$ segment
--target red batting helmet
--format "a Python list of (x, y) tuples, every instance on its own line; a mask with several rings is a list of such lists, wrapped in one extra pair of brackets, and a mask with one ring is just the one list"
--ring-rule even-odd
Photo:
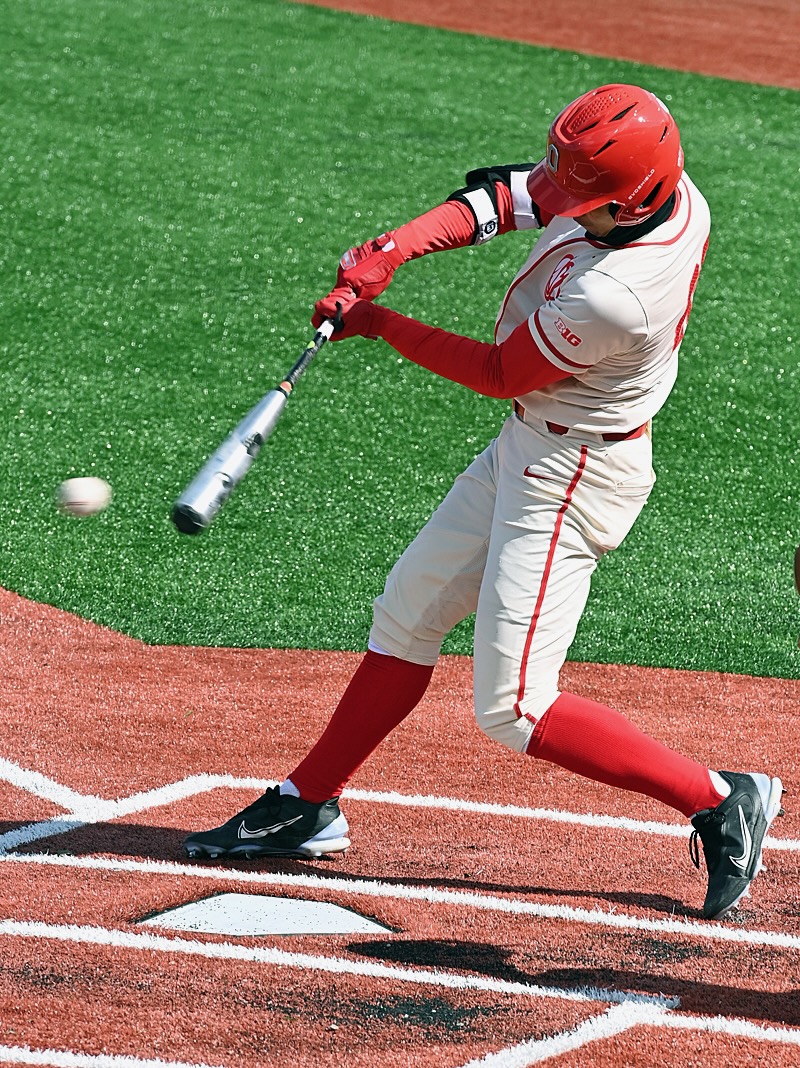
[(618, 225), (633, 225), (646, 219), (665, 203), (675, 188), (683, 169), (683, 156), (678, 129), (666, 106), (653, 94), (635, 85), (611, 84), (589, 91), (568, 105), (554, 120), (549, 131), (546, 157), (533, 170), (528, 181), (528, 191), (536, 204), (554, 215), (574, 217), (613, 202), (621, 206), (614, 219)]

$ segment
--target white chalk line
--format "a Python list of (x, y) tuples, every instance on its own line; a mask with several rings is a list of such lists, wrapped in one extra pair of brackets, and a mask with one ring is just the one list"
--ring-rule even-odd
[(7, 919), (0, 921), (0, 937), (56, 941), (140, 951), (193, 956), (219, 960), (232, 960), (264, 965), (381, 979), (460, 990), (471, 990), (516, 996), (582, 1002), (639, 1003), (672, 1007), (679, 1004), (679, 999), (647, 994), (639, 994), (592, 987), (549, 987), (429, 969), (414, 969), (374, 962), (355, 961), (347, 958), (295, 953), (274, 948), (246, 946), (224, 942), (201, 942), (194, 939), (128, 932), (91, 925), (67, 925)]
[(688, 1031), (692, 1033), (718, 1033), (755, 1041), (800, 1046), (800, 1029), (759, 1025), (749, 1021), (718, 1016), (712, 1017), (694, 1016), (643, 1004), (620, 1004), (609, 1008), (603, 1014), (589, 1018), (573, 1029), (539, 1039), (532, 1039), (470, 1061), (461, 1068), (526, 1068), (560, 1055), (580, 1049), (595, 1041), (609, 1038), (640, 1027), (648, 1027)]
[(411, 901), (558, 921), (563, 921), (616, 930), (639, 930), (665, 935), (684, 935), (711, 941), (796, 950), (800, 949), (800, 936), (764, 930), (753, 930), (700, 921), (675, 919), (650, 919), (619, 912), (540, 903), (483, 893), (390, 883), (378, 880), (350, 879), (314, 875), (247, 871), (219, 866), (161, 861), (141, 861), (93, 856), (84, 857), (54, 854), (0, 854), (0, 864), (28, 864), (90, 870), (176, 876), (225, 884), (235, 883), (259, 886), (295, 888), (390, 900)]
[(618, 1035), (643, 1023), (656, 1025), (664, 1014), (664, 1009), (650, 1006), (618, 1005), (610, 1008), (601, 1015), (590, 1017), (573, 1029), (540, 1039), (532, 1039), (467, 1062), (462, 1068), (525, 1068), (551, 1058), (582, 1048), (592, 1042)]
[[(39, 821), (0, 836), (1, 851), (90, 824), (105, 822), (155, 808), (169, 805), (194, 795), (222, 788), (264, 790), (275, 784), (275, 780), (204, 774), (190, 776), (182, 780), (117, 800), (106, 800), (90, 795), (82, 796), (36, 772), (25, 770), (7, 760), (0, 759), (0, 777), (29, 792), (48, 799), (65, 809), (65, 815), (51, 820)], [(347, 789), (342, 798), (357, 801), (543, 821), (645, 834), (687, 838), (691, 830), (689, 826), (560, 810), (467, 801), (460, 799), (426, 795), (408, 795), (392, 792)], [(800, 840), (774, 838), (767, 836), (763, 848), (790, 851), (800, 851)]]
[(86, 1054), (63, 1050), (47, 1049), (33, 1049), (27, 1046), (0, 1045), (0, 1063), (6, 1063), (45, 1066), (52, 1068), (214, 1068), (216, 1067), (196, 1062), (182, 1062), (140, 1058), (133, 1056), (106, 1054)]
[(0, 757), (0, 779), (5, 781), (27, 792), (46, 800), (68, 811), (72, 811), (83, 805), (92, 803), (97, 804), (102, 803), (101, 799), (92, 795), (80, 794), (36, 771), (23, 768), (8, 760)]
[(782, 1043), (792, 1045), (800, 1045), (800, 1028), (778, 1027), (757, 1024), (743, 1019), (725, 1017), (718, 1015), (713, 1017), (695, 1016), (688, 1014), (663, 1012), (658, 1025), (666, 1028), (717, 1033), (748, 1039)]

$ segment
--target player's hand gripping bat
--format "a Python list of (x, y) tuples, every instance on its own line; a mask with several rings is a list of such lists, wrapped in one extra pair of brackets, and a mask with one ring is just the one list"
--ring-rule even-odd
[(258, 404), (253, 407), (217, 449), (174, 503), (171, 518), (178, 530), (187, 534), (196, 534), (207, 528), (235, 488), (243, 479), (268, 437), (272, 434), (295, 384), (333, 332), (334, 320), (325, 320), (286, 377), (277, 387), (266, 394)]

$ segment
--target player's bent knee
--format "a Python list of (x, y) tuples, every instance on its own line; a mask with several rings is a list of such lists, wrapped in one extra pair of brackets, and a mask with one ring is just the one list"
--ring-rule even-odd
[(439, 657), (442, 641), (439, 637), (432, 639), (418, 636), (384, 612), (376, 611), (369, 637), (369, 646), (394, 657), (424, 666), (432, 666), (436, 664)]
[(554, 672), (542, 672), (535, 685), (529, 685), (521, 701), (518, 698), (516, 687), (509, 684), (500, 688), (487, 686), (479, 681), (485, 677), (482, 672), (477, 676), (474, 694), (474, 704), (476, 723), (488, 737), (517, 752), (525, 752), (538, 722), (559, 695), (558, 684), (558, 674)]
[(524, 717), (518, 717), (512, 706), (504, 710), (480, 711), (476, 705), (475, 713), (476, 721), (481, 730), (491, 739), (517, 752), (525, 753), (531, 737), (535, 728), (535, 723)]

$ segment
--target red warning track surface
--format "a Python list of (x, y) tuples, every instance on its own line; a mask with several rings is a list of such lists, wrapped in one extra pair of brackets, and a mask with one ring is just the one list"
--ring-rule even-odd
[(800, 88), (800, 65), (797, 58), (800, 35), (800, 7), (795, 0), (702, 0), (675, 0), (663, 5), (613, 0), (600, 8), (591, 0), (573, 0), (564, 6), (533, 4), (523, 8), (514, 0), (496, 0), (484, 4), (468, 0), (329, 0), (311, 0), (316, 5), (395, 20), (523, 42), (547, 47), (769, 85)]
[[(223, 867), (186, 861), (179, 846), (187, 830), (216, 825), (251, 800), (264, 782), (282, 778), (321, 730), (358, 657), (320, 653), (151, 647), (0, 591), (0, 666), (4, 695), (0, 741), (0, 1061), (25, 1063), (29, 1046), (47, 1063), (64, 1064), (63, 1053), (84, 1054), (110, 1068), (109, 1055), (192, 1065), (412, 1065), (457, 1068), (496, 1054), (495, 1067), (529, 1064), (587, 1065), (769, 1063), (782, 1068), (800, 1061), (800, 997), (798, 993), (800, 821), (795, 805), (774, 827), (752, 898), (734, 921), (715, 925), (700, 918), (705, 878), (689, 864), (686, 829), (678, 815), (646, 799), (606, 789), (503, 750), (483, 737), (472, 722), (469, 659), (444, 658), (422, 705), (360, 772), (343, 802), (354, 838), (350, 852), (324, 863), (277, 860)], [(797, 779), (800, 682), (570, 664), (564, 682), (572, 689), (611, 702), (659, 737), (717, 766), (770, 768), (791, 787)], [(385, 929), (368, 935), (237, 936), (176, 931), (142, 924), (156, 913), (224, 892), (331, 902), (376, 920)]]

